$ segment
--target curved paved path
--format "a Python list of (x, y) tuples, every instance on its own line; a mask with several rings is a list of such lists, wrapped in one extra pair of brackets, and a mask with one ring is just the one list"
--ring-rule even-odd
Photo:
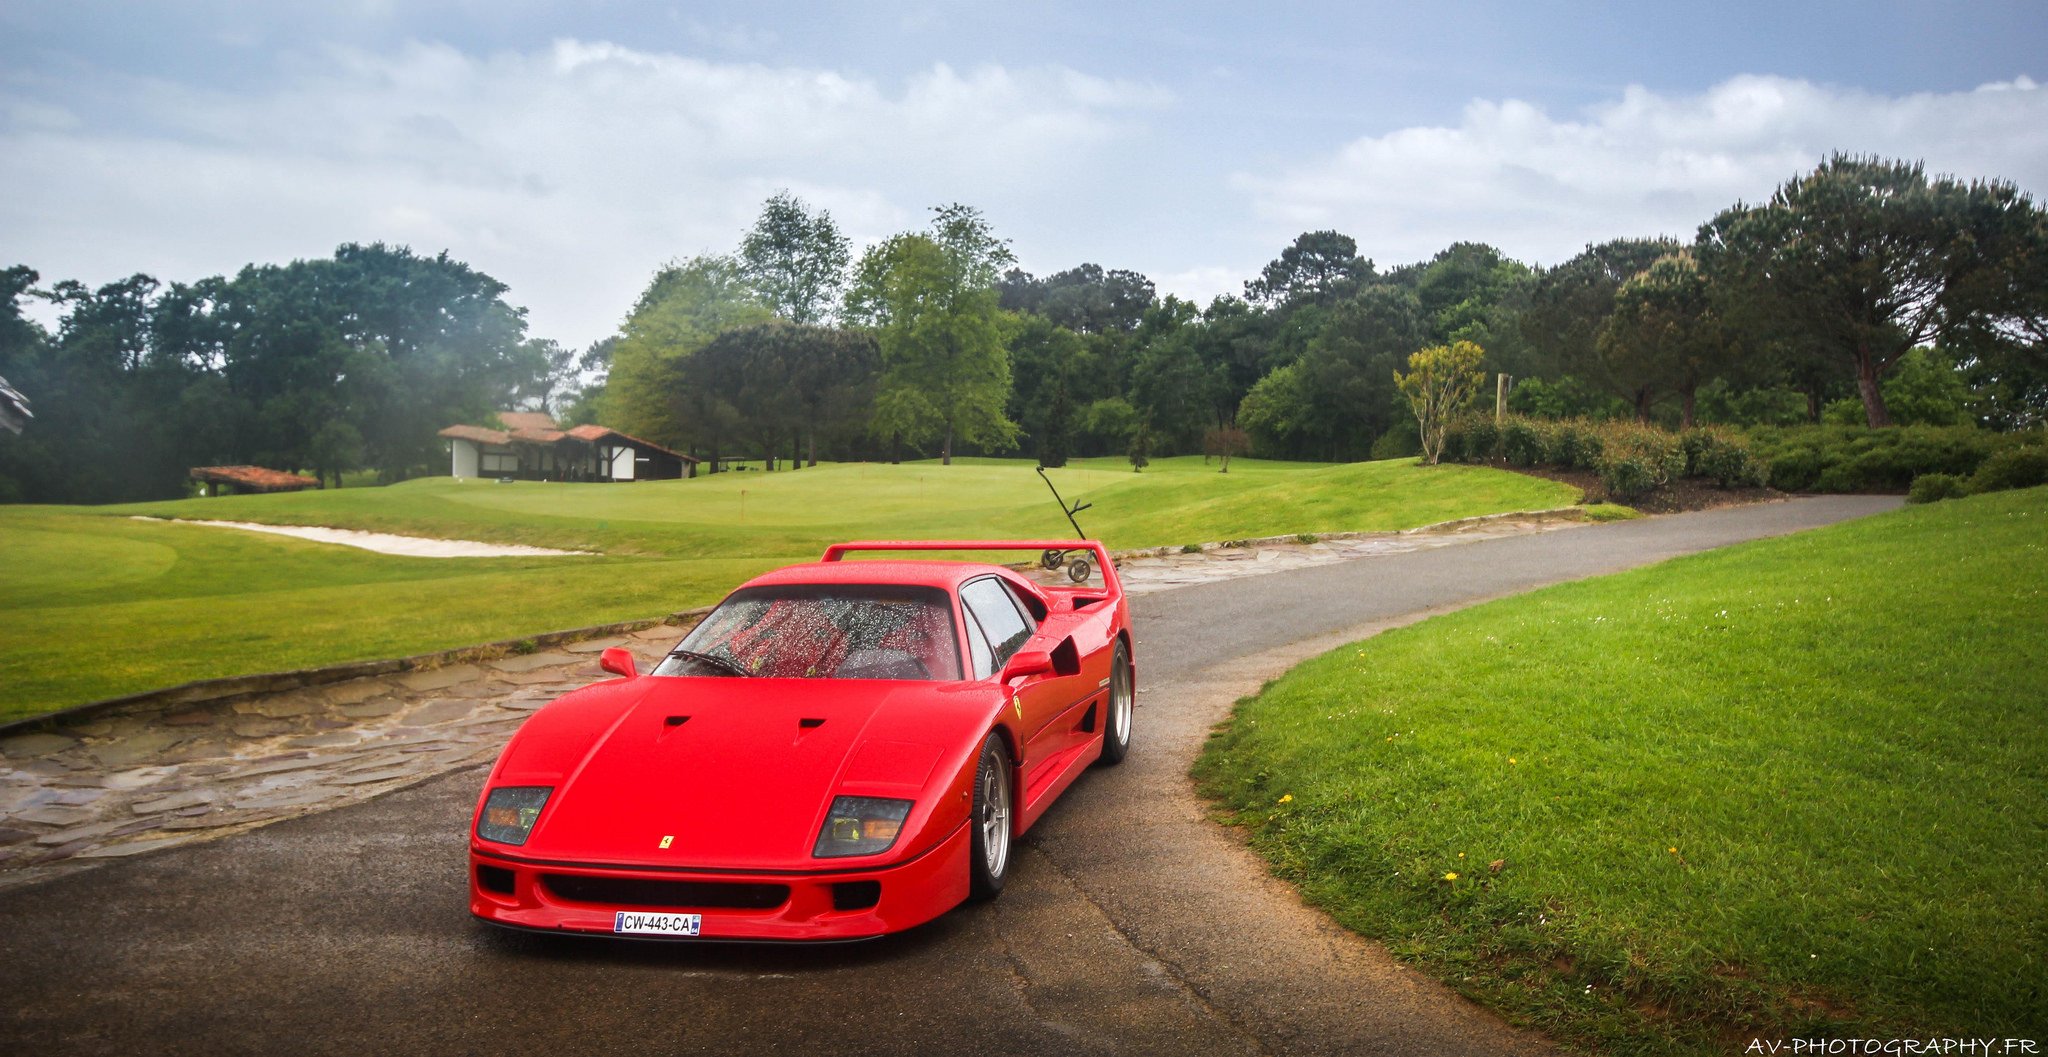
[(0, 893), (0, 1051), (46, 1053), (585, 1053), (1534, 1054), (1549, 1050), (1304, 908), (1226, 833), (1204, 822), (1184, 774), (1206, 731), (1235, 700), (1298, 659), (1376, 630), (1503, 594), (1889, 509), (1896, 499), (1830, 496), (1502, 539), (1183, 588), (1139, 598), (1140, 744), (1125, 767), (1092, 773), (1024, 841), (1011, 888), (997, 904), (965, 909), (906, 935), (850, 948), (804, 949), (631, 945), (505, 935), (474, 925), (465, 914), (463, 831), (482, 771), (471, 768), (352, 807), (280, 823), (212, 843), (149, 853)]

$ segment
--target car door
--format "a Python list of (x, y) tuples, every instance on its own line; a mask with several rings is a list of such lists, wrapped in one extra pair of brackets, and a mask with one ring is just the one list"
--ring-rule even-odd
[[(1050, 777), (1041, 771), (1069, 743), (1068, 733), (1056, 721), (1070, 703), (1068, 680), (1048, 673), (1023, 679), (1015, 689), (1016, 726), (1024, 758), (1019, 761), (1024, 778), (1024, 800), (1030, 800), (1038, 784)], [(983, 577), (962, 586), (960, 596), (968, 618), (975, 625), (969, 628), (970, 653), (979, 653), (983, 646), (975, 642), (978, 633), (987, 646), (989, 671), (998, 672), (1031, 636), (1037, 624), (998, 577)]]

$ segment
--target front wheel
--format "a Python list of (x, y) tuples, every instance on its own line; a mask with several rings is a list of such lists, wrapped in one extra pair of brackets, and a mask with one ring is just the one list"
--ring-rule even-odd
[(1001, 737), (992, 731), (982, 746), (974, 782), (970, 823), (971, 838), (970, 861), (970, 898), (978, 901), (991, 899), (1000, 894), (1005, 883), (1011, 843), (1013, 816), (1013, 787), (1008, 755)]
[(1100, 762), (1104, 765), (1115, 765), (1123, 761), (1129, 751), (1134, 707), (1134, 691), (1132, 671), (1125, 644), (1119, 639), (1114, 650), (1103, 746)]

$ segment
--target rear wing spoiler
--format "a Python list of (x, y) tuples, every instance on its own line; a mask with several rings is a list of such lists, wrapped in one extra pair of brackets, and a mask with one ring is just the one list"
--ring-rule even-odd
[(1096, 540), (975, 540), (851, 541), (828, 546), (821, 561), (835, 562), (854, 552), (895, 551), (955, 551), (996, 550), (1044, 552), (1051, 551), (1083, 551), (1091, 555), (1096, 569), (1101, 571), (1107, 591), (1113, 596), (1120, 596), (1123, 592), (1114, 564), (1104, 544)]

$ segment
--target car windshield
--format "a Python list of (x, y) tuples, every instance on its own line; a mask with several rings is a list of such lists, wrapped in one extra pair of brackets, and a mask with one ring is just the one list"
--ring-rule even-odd
[(653, 673), (657, 675), (750, 676), (788, 678), (959, 680), (958, 649), (948, 594), (942, 590), (907, 586), (834, 584), (748, 588), (734, 593), (694, 629)]

